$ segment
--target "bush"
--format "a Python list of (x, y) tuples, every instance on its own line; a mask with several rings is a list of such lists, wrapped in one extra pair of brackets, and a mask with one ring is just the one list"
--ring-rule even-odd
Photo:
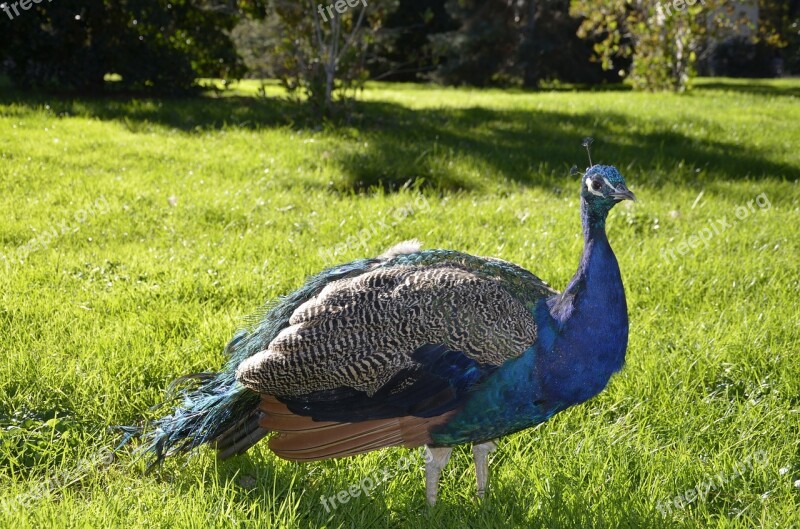
[(777, 50), (762, 42), (753, 42), (750, 38), (738, 37), (727, 40), (716, 47), (709, 62), (708, 71), (711, 75), (732, 77), (753, 78), (773, 77), (778, 75), (776, 61), (780, 59)]
[(605, 74), (598, 64), (591, 61), (592, 43), (583, 42), (576, 34), (581, 20), (569, 15), (569, 0), (554, 0), (546, 3), (526, 0), (510, 3), (503, 0), (448, 0), (446, 5), (449, 14), (458, 25), (456, 30), (431, 36), (435, 54), (441, 61), (437, 69), (430, 77), (436, 81), (446, 84), (464, 84), (476, 86), (499, 85), (518, 85), (535, 89), (541, 82), (556, 79), (568, 82), (594, 82), (619, 80), (615, 73)]
[(108, 0), (59, 0), (34, 4), (29, 11), (19, 10), (19, 15), (11, 20), (4, 13), (0, 20), (3, 38), (0, 42), (0, 56), (12, 81), (21, 86), (98, 91), (106, 88), (105, 76), (110, 73), (119, 75), (118, 86), (125, 89), (167, 92), (182, 92), (192, 89), (197, 77), (240, 77), (245, 69), (225, 31), (232, 29), (239, 16), (238, 11), (214, 9), (210, 6), (200, 7), (188, 0), (131, 0), (121, 3)]

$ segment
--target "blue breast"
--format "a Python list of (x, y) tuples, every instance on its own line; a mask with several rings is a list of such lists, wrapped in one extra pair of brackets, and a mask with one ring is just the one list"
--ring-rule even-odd
[(445, 445), (485, 441), (525, 429), (548, 419), (557, 412), (585, 401), (600, 392), (606, 385), (612, 374), (622, 367), (627, 344), (628, 330), (627, 308), (617, 261), (604, 236), (588, 244), (580, 268), (563, 294), (541, 301), (532, 311), (538, 327), (537, 341), (519, 357), (505, 363), (473, 390), (466, 403), (449, 422), (432, 433), (433, 442)]
[(469, 442), (478, 442), (496, 438), (531, 426), (545, 420), (563, 408), (544, 401), (536, 370), (536, 345), (519, 357), (504, 364), (487, 380), (476, 389), (465, 405), (449, 422), (432, 432), (432, 439), (436, 444), (453, 445)]

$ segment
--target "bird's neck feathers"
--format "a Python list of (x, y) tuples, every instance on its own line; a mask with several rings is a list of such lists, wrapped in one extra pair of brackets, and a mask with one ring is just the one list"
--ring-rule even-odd
[(628, 322), (626, 301), (618, 264), (605, 233), (605, 213), (600, 215), (582, 200), (582, 218), (585, 238), (583, 252), (577, 272), (564, 292), (547, 300), (548, 317), (553, 326), (549, 341), (542, 341), (538, 359), (543, 394), (565, 406), (582, 402), (602, 390), (612, 374), (623, 366), (628, 338)]
[(551, 315), (562, 328), (567, 325), (591, 325), (602, 322), (604, 328), (616, 325), (623, 326), (627, 334), (627, 310), (621, 277), (617, 261), (606, 235), (605, 225), (608, 209), (599, 204), (591, 204), (581, 197), (581, 216), (584, 239), (584, 245), (579, 267), (564, 292), (549, 302)]
[(584, 238), (584, 242), (586, 243), (593, 239), (600, 238), (606, 240), (605, 223), (609, 211), (604, 205), (596, 201), (590, 203), (586, 198), (581, 197), (580, 213)]
[[(578, 269), (564, 292), (549, 300), (550, 313), (557, 323), (563, 327), (577, 315), (576, 310), (582, 305), (582, 315), (588, 318), (587, 312), (606, 309), (618, 302), (616, 292), (623, 292), (622, 281), (619, 272), (619, 266), (606, 236), (606, 219), (609, 211), (589, 202), (581, 196), (581, 224), (583, 228), (583, 251)], [(627, 312), (623, 305), (622, 309)]]
[(627, 309), (624, 296), (624, 289), (617, 260), (606, 235), (605, 222), (609, 210), (597, 205), (589, 204), (582, 198), (581, 214), (584, 237), (584, 245), (580, 263), (572, 282), (579, 291), (574, 307), (590, 314), (583, 314), (588, 318), (611, 318), (610, 324), (615, 324), (614, 318), (624, 318), (627, 326)]
[[(580, 286), (584, 288), (598, 288), (602, 285), (587, 284), (590, 274), (596, 280), (611, 280), (615, 279), (613, 271), (619, 278), (619, 271), (617, 262), (606, 235), (605, 224), (608, 213), (607, 209), (596, 203), (590, 203), (582, 196), (581, 201), (581, 219), (584, 243), (580, 264), (571, 283), (576, 283), (576, 280), (583, 279)], [(609, 287), (622, 287), (620, 279), (619, 285), (605, 285)], [(605, 271), (610, 273), (610, 277), (601, 277), (609, 274), (600, 274)]]

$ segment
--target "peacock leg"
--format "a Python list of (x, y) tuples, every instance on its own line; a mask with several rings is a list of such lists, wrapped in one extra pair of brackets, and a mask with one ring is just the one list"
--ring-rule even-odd
[(436, 502), (438, 490), (438, 485), (442, 469), (443, 469), (449, 460), (453, 449), (452, 447), (432, 447), (426, 445), (425, 449), (426, 487), (426, 497), (429, 505), (433, 506)]
[(488, 463), (488, 455), (497, 449), (497, 442), (493, 440), (485, 443), (479, 444), (473, 446), (473, 452), (476, 469), (477, 481), (477, 493), (480, 498), (483, 498), (488, 487), (489, 474)]

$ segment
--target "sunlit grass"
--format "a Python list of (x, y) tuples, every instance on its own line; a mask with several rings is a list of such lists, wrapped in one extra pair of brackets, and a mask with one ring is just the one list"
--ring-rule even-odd
[[(224, 527), (241, 524), (263, 527), (791, 527), (800, 523), (800, 416), (800, 303), (800, 214), (798, 81), (754, 82), (703, 80), (689, 95), (643, 94), (615, 91), (522, 93), (380, 84), (368, 87), (349, 124), (316, 126), (291, 105), (274, 99), (281, 92), (273, 82), (259, 98), (257, 81), (242, 82), (232, 93), (192, 100), (67, 100), (0, 91), (0, 356), (0, 527)], [(320, 502), (383, 468), (394, 468), (407, 450), (393, 449), (345, 460), (299, 465), (275, 459), (263, 443), (246, 455), (218, 464), (208, 449), (147, 476), (125, 451), (112, 463), (105, 452), (120, 440), (110, 425), (131, 424), (146, 416), (175, 376), (220, 367), (223, 347), (245, 316), (326, 265), (380, 252), (400, 240), (417, 237), (428, 247), (452, 248), (518, 262), (561, 289), (577, 266), (580, 247), (576, 186), (567, 169), (587, 164), (580, 139), (595, 135), (594, 161), (618, 165), (641, 202), (617, 207), (609, 221), (609, 235), (620, 262), (628, 296), (631, 333), (627, 366), (599, 397), (536, 428), (504, 439), (492, 462), (492, 493), (486, 504), (474, 500), (474, 473), (468, 449), (458, 450), (443, 476), (440, 505), (425, 508), (423, 471), (418, 465), (329, 513)], [(760, 462), (681, 509), (673, 499), (722, 472), (729, 475), (758, 453)], [(693, 241), (711, 222), (718, 228), (706, 242)], [(743, 216), (735, 209), (765, 196)]]

